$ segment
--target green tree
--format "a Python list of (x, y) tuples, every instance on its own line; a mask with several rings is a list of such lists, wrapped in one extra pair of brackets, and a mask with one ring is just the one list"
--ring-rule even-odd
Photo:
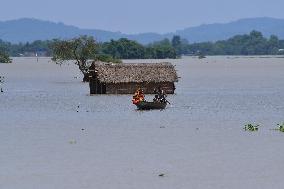
[[(171, 43), (169, 39), (168, 40), (167, 38), (160, 41), (158, 41), (148, 45), (146, 50), (147, 54), (148, 52), (147, 57), (155, 59), (163, 59), (168, 58), (175, 59), (177, 56), (176, 52)], [(151, 56), (152, 54), (152, 58)]]
[(197, 52), (201, 52), (207, 55), (268, 55), (279, 54), (283, 52), (278, 49), (284, 49), (284, 41), (278, 39), (278, 37), (273, 35), (268, 39), (263, 36), (261, 32), (253, 31), (249, 34), (241, 35), (237, 35), (226, 40), (221, 40), (214, 43), (210, 42), (195, 43), (187, 45), (187, 48), (190, 54), (197, 54)]
[(267, 43), (267, 46), (268, 54), (274, 54), (274, 55), (279, 53), (280, 46), (280, 42), (277, 36), (273, 35), (271, 35)]
[(182, 53), (182, 44), (181, 37), (177, 35), (174, 35), (171, 42), (172, 46), (175, 50), (177, 55), (180, 56)]
[(120, 38), (122, 39), (116, 40), (118, 41), (112, 40), (103, 44), (103, 50), (102, 50), (104, 54), (110, 54), (113, 58), (124, 59), (141, 59), (145, 57), (145, 50), (144, 46), (140, 44), (135, 41), (124, 38)]
[(80, 37), (69, 40), (54, 40), (54, 41), (51, 46), (53, 53), (53, 55), (52, 60), (58, 64), (61, 64), (67, 61), (75, 61), (75, 63), (83, 74), (84, 76), (83, 80), (84, 82), (88, 81), (88, 73), (90, 64), (88, 62), (89, 59), (95, 60), (97, 56), (97, 45), (93, 37), (84, 36), (80, 36)]

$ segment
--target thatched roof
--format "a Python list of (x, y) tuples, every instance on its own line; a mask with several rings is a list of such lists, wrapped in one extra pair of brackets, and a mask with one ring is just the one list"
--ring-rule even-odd
[(127, 83), (132, 82), (136, 83), (145, 82), (178, 82), (178, 77), (176, 71), (174, 67), (171, 63), (127, 63), (113, 64), (97, 62), (92, 65), (92, 69), (95, 65), (95, 69), (97, 72), (97, 77), (101, 82), (106, 83)]

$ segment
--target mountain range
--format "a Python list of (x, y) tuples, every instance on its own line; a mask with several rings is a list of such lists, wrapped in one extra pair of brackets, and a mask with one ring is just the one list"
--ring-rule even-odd
[(255, 30), (262, 32), (267, 38), (271, 35), (277, 35), (280, 39), (284, 39), (284, 19), (279, 19), (273, 18), (264, 17), (260, 18), (254, 18), (242, 19), (227, 23), (206, 24), (195, 27), (191, 27), (164, 34), (152, 33), (126, 34), (119, 32), (114, 32), (96, 29), (83, 29), (73, 26), (53, 22), (30, 18), (25, 18), (14, 20), (4, 21), (0, 21), (0, 39), (13, 43), (26, 42), (31, 42), (37, 40), (44, 40), (57, 38), (66, 39), (75, 37), (81, 35), (90, 35), (95, 37), (99, 41), (103, 42), (108, 41), (111, 39), (127, 38), (138, 41), (143, 44), (161, 40), (165, 38), (170, 38), (174, 35), (179, 35), (183, 38), (187, 39), (190, 43), (197, 42), (224, 40), (238, 34), (245, 34)]

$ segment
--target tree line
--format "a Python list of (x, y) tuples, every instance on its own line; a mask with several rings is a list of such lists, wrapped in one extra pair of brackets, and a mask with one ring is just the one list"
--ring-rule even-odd
[(272, 35), (268, 38), (264, 37), (262, 33), (257, 31), (253, 31), (248, 34), (241, 35), (237, 35), (233, 37), (226, 40), (221, 40), (214, 42), (210, 42), (190, 43), (185, 39), (183, 39), (179, 36), (173, 36), (171, 40), (166, 39), (146, 45), (142, 45), (136, 42), (127, 39), (111, 40), (110, 42), (102, 43), (101, 46), (101, 52), (110, 55), (114, 58), (125, 59), (156, 59), (173, 58), (177, 58), (183, 55), (192, 55), (196, 56), (203, 55), (275, 55), (284, 54), (284, 40), (279, 40), (277, 36)]
[[(178, 56), (176, 51), (174, 47), (172, 46), (172, 42), (168, 39), (166, 39), (146, 45), (139, 44), (138, 42), (124, 38), (117, 40), (110, 40), (112, 41), (102, 43), (96, 42), (96, 50), (97, 54), (108, 59), (110, 55), (114, 59), (156, 59), (175, 58)], [(54, 44), (58, 43), (58, 41), (64, 42), (69, 40), (61, 40), (56, 39), (52, 40), (46, 40), (44, 41), (38, 40), (31, 43), (24, 43), (14, 44), (0, 40), (0, 50), (1, 50), (10, 56), (16, 57), (21, 56), (52, 56), (53, 52), (52, 48)]]
[[(241, 35), (237, 35), (226, 40), (221, 40), (213, 42), (190, 43), (185, 39), (183, 39), (179, 36), (173, 36), (172, 39), (166, 39), (149, 44), (143, 45), (135, 41), (124, 38), (117, 40), (112, 40), (108, 42), (100, 43), (94, 41), (96, 44), (96, 53), (106, 60), (117, 59), (154, 59), (177, 58), (183, 55), (261, 55), (271, 55), (284, 54), (284, 40), (279, 40), (277, 36), (273, 35), (268, 38), (264, 37), (262, 33), (257, 31), (253, 31), (248, 34)], [(59, 41), (65, 42), (67, 40), (46, 40), (44, 41), (38, 40), (31, 43), (24, 43), (14, 44), (0, 40), (0, 48), (1, 56), (7, 55), (12, 56), (52, 56), (53, 54), (52, 46)]]
[(253, 31), (249, 33), (251, 34), (237, 35), (226, 40), (221, 40), (214, 42), (209, 42), (197, 43), (189, 44), (184, 48), (182, 53), (187, 54), (196, 54), (201, 53), (205, 55), (275, 55), (284, 54), (284, 40), (279, 40), (277, 36), (272, 35), (268, 38), (264, 37), (262, 33), (257, 31)]

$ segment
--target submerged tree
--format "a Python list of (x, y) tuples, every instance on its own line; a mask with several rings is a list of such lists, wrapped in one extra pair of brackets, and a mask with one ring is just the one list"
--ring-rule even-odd
[(88, 81), (88, 76), (89, 66), (88, 60), (96, 60), (97, 54), (97, 46), (96, 42), (93, 38), (93, 37), (84, 36), (80, 36), (80, 37), (69, 40), (54, 40), (54, 41), (51, 46), (53, 53), (53, 55), (52, 60), (58, 64), (62, 64), (67, 61), (75, 61), (75, 63), (83, 74), (84, 76), (83, 80), (84, 82)]

